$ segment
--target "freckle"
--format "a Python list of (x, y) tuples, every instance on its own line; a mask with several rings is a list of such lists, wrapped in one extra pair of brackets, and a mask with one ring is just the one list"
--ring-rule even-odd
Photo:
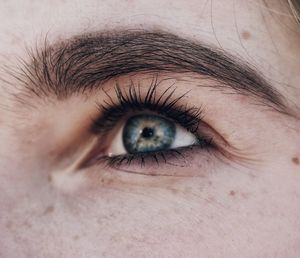
[(73, 235), (73, 240), (78, 240), (80, 238), (78, 237), (80, 236), (76, 235), (74, 237)]
[(230, 196), (235, 196), (235, 191), (231, 190), (229, 193)]
[(251, 36), (250, 32), (246, 31), (244, 31), (241, 33), (241, 37), (245, 40), (247, 40), (251, 38)]
[(300, 161), (298, 157), (293, 157), (292, 160), (293, 163), (297, 165), (299, 165), (300, 163)]
[(178, 190), (173, 188), (168, 189), (174, 194), (177, 194), (178, 192)]
[(113, 184), (114, 182), (115, 181), (111, 178), (101, 178), (101, 183), (107, 185), (105, 186), (109, 186)]
[(29, 228), (33, 227), (32, 226), (28, 221), (24, 221), (23, 226)]
[(13, 223), (10, 221), (8, 221), (5, 225), (7, 229), (11, 229), (13, 227)]
[(48, 214), (53, 213), (55, 209), (54, 206), (50, 205), (52, 206), (48, 206), (45, 210), (43, 214), (44, 215)]

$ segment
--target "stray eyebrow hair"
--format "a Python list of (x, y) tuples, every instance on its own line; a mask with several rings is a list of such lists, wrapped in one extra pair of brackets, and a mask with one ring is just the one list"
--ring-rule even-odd
[(260, 100), (264, 105), (272, 107), (281, 112), (286, 113), (285, 99), (278, 91), (263, 78), (258, 71), (246, 63), (230, 55), (223, 50), (214, 49), (203, 44), (162, 31), (156, 32), (148, 31), (130, 30), (124, 31), (106, 32), (77, 36), (65, 41), (60, 42), (50, 46), (46, 40), (43, 48), (30, 52), (30, 60), (24, 63), (20, 73), (14, 76), (25, 85), (25, 88), (38, 97), (48, 96), (54, 94), (58, 99), (63, 99), (73, 94), (80, 93), (100, 87), (105, 82), (111, 79), (134, 73), (164, 72), (179, 73), (194, 73), (217, 81), (219, 86), (214, 85), (210, 87), (221, 88), (231, 88), (234, 92)]

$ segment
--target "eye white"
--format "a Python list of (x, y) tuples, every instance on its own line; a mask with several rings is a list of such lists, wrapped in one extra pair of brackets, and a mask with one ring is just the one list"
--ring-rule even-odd
[(176, 132), (175, 139), (171, 147), (171, 149), (179, 148), (180, 147), (184, 147), (196, 144), (197, 143), (197, 139), (195, 135), (190, 132), (189, 133), (186, 129), (179, 125), (176, 125)]
[[(176, 123), (176, 132), (174, 141), (170, 149), (174, 149), (182, 147), (185, 147), (193, 145), (197, 143), (197, 139), (195, 135), (193, 133), (189, 132), (184, 128)], [(123, 155), (128, 153), (125, 148), (123, 142), (123, 131), (126, 124), (126, 122), (119, 130), (112, 141), (110, 147), (109, 147), (107, 152), (109, 157), (120, 155)]]

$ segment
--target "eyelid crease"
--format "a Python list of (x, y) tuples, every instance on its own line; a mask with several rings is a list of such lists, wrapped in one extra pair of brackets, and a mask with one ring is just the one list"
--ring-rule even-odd
[[(183, 93), (178, 96), (174, 96), (177, 90), (176, 81), (171, 83), (160, 93), (158, 89), (162, 83), (174, 79), (170, 77), (159, 79), (157, 74), (152, 76), (151, 82), (150, 82), (146, 93), (142, 94), (141, 89), (141, 80), (136, 83), (131, 79), (129, 87), (122, 87), (117, 81), (115, 87), (115, 93), (112, 95), (103, 90), (109, 101), (104, 101), (105, 104), (97, 103), (97, 106), (101, 115), (97, 118), (92, 120), (92, 126), (90, 130), (93, 134), (105, 133), (115, 126), (117, 121), (127, 112), (133, 111), (134, 112), (140, 111), (160, 113), (171, 119), (185, 128), (190, 128), (187, 130), (199, 137), (198, 131), (209, 131), (217, 138), (218, 142), (223, 148), (234, 147), (211, 125), (205, 122), (205, 109), (203, 105), (197, 106), (189, 106), (183, 98), (190, 94), (192, 90), (189, 90)], [(107, 126), (103, 127), (103, 123), (107, 125), (108, 120), (112, 122), (111, 126)], [(113, 100), (113, 95), (117, 96), (117, 100)], [(164, 109), (167, 108), (168, 112)]]

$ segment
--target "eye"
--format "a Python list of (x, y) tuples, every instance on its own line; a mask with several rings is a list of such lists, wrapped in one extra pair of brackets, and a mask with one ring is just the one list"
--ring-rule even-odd
[(132, 154), (165, 151), (165, 150), (194, 145), (198, 142), (197, 138), (193, 133), (189, 132), (181, 126), (166, 118), (155, 114), (139, 114), (129, 118), (121, 127), (112, 141), (111, 145), (108, 149), (108, 156), (114, 156), (128, 154)]
[(79, 169), (94, 166), (98, 168), (105, 167), (127, 172), (151, 175), (193, 175), (199, 173), (197, 168), (212, 167), (210, 160), (215, 161), (215, 154), (222, 153), (218, 149), (221, 136), (203, 120), (204, 109), (200, 106), (188, 106), (188, 99), (185, 94), (179, 93), (172, 87), (157, 89), (158, 84), (155, 80), (148, 87), (140, 88), (140, 84), (132, 84), (126, 87), (116, 84), (113, 92), (105, 91), (107, 99), (98, 104), (100, 116), (92, 121), (91, 133), (96, 137), (95, 145), (79, 165)]

